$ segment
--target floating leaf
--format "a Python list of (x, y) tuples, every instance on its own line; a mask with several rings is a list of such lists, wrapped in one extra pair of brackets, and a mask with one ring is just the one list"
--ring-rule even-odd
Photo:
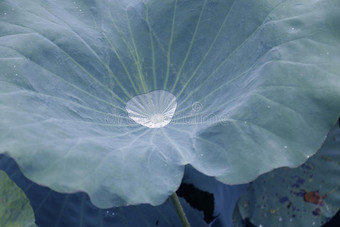
[[(278, 169), (259, 177), (258, 179), (251, 183), (247, 193), (238, 201), (238, 208), (243, 219), (248, 218), (250, 221), (258, 226), (298, 226), (320, 226), (336, 214), (340, 208), (340, 177), (339, 173), (340, 167), (340, 129), (338, 123), (329, 134), (326, 141), (318, 153), (301, 166), (293, 169), (283, 168)], [(238, 223), (234, 226), (243, 226)]]
[[(190, 164), (204, 174), (215, 177), (224, 183), (235, 184), (249, 182), (261, 174), (282, 166), (298, 166), (317, 151), (340, 111), (340, 57), (339, 40), (340, 2), (335, 0), (297, 2), (292, 0), (204, 0), (200, 1), (188, 0), (76, 0), (33, 0), (29, 1), (3, 0), (0, 5), (0, 151), (14, 158), (27, 177), (60, 192), (86, 191), (96, 206), (103, 208), (141, 203), (160, 204), (180, 186), (185, 164)], [(165, 127), (157, 128), (145, 127), (129, 114), (129, 102), (137, 107), (139, 116)], [(162, 111), (168, 112), (167, 106), (173, 107), (170, 100), (176, 100), (175, 113), (167, 119)], [(151, 102), (166, 108), (149, 109)], [(150, 100), (155, 91), (164, 94)], [(141, 102), (136, 102), (137, 97), (143, 97)]]

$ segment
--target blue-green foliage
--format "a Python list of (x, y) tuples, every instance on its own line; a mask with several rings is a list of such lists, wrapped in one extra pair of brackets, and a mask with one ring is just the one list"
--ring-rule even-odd
[[(340, 4), (338, 0), (311, 1), (275, 0), (147, 0), (45, 0), (1, 0), (0, 8), (0, 150), (16, 160), (24, 174), (31, 180), (60, 192), (85, 191), (97, 207), (105, 208), (144, 203), (160, 205), (180, 186), (185, 165), (189, 164), (202, 173), (216, 178), (223, 183), (236, 184), (249, 182), (261, 174), (282, 166), (298, 166), (317, 151), (340, 112), (340, 36), (339, 32)], [(134, 97), (156, 90), (166, 90), (176, 97), (177, 107), (171, 122), (163, 128), (147, 128), (130, 119), (125, 107), (127, 102)], [(157, 101), (165, 102), (162, 96)]]

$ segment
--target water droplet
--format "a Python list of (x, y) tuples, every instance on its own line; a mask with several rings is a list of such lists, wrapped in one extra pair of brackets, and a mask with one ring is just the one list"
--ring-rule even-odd
[(14, 68), (16, 68), (16, 65), (13, 65)]
[(83, 10), (80, 9), (79, 11), (81, 12)]
[(282, 217), (279, 217), (278, 221), (279, 220), (280, 223), (282, 221)]
[(106, 213), (108, 214), (109, 212), (107, 209)]
[(205, 156), (203, 155), (205, 154), (200, 154), (201, 157)]
[(114, 211), (113, 213), (112, 211), (112, 215), (115, 215)]
[(311, 156), (307, 155), (307, 159), (308, 158)]
[(169, 165), (165, 164), (163, 165), (166, 167)]
[(18, 76), (17, 72), (15, 75)]
[(259, 227), (263, 227), (263, 225), (261, 224), (259, 224)]
[(7, 15), (6, 11), (4, 14), (5, 15)]
[(166, 91), (161, 90), (157, 90), (146, 94), (136, 96), (127, 102), (125, 109), (127, 110), (129, 117), (137, 123), (149, 128), (160, 128), (165, 126), (170, 123), (175, 112), (177, 107), (176, 97), (170, 93)]
[(155, 114), (151, 116), (150, 121), (154, 124), (160, 123), (164, 121), (164, 117), (165, 118), (163, 114)]
[(284, 146), (285, 149), (289, 148), (287, 147), (289, 146)]
[(317, 224), (313, 221), (312, 224), (313, 225)]
[(268, 105), (267, 108), (270, 109), (272, 107)]
[(295, 30), (294, 26), (293, 28), (292, 26), (291, 30)]
[(293, 219), (291, 218), (289, 220), (291, 223)]
[(326, 52), (326, 55), (329, 55), (329, 52)]
[(244, 121), (244, 124), (247, 124), (247, 121)]

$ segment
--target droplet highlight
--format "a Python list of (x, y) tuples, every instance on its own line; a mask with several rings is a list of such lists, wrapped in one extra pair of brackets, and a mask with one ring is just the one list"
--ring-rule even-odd
[(170, 123), (175, 112), (177, 107), (177, 102), (175, 96), (169, 92), (162, 90), (158, 90), (145, 94), (136, 96), (129, 100), (125, 108), (128, 112), (128, 116), (134, 121), (139, 124), (149, 128), (160, 128), (165, 126)]

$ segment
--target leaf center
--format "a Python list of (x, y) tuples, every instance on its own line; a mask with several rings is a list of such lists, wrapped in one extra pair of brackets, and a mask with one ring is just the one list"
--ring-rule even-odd
[(129, 100), (125, 108), (127, 110), (129, 117), (137, 123), (149, 128), (160, 128), (165, 126), (170, 123), (175, 112), (177, 107), (176, 97), (169, 92), (161, 90), (157, 90), (145, 94), (136, 96)]

